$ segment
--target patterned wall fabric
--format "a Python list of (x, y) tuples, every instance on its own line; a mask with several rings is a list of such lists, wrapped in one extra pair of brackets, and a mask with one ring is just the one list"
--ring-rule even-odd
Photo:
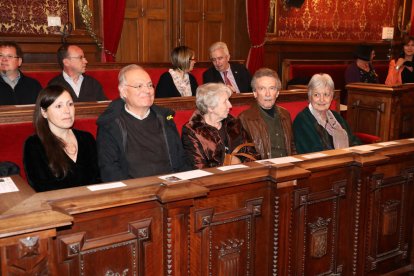
[(48, 34), (58, 31), (53, 27), (47, 27), (47, 15), (62, 17), (60, 18), (63, 25), (68, 19), (68, 0), (0, 0), (0, 33), (7, 34)]
[[(305, 0), (301, 8), (295, 8), (285, 9), (279, 4), (276, 13), (276, 33), (279, 38), (337, 40), (381, 40), (382, 26), (397, 26), (397, 22), (400, 0)], [(282, 0), (270, 0), (275, 4)]]

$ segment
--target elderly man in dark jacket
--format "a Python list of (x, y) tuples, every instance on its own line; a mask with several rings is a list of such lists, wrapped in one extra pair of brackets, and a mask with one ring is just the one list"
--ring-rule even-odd
[(262, 68), (257, 70), (252, 79), (253, 94), (257, 101), (249, 109), (242, 112), (239, 116), (241, 123), (252, 139), (255, 145), (256, 151), (260, 154), (262, 159), (275, 158), (296, 154), (296, 151), (292, 131), (291, 120), (289, 112), (283, 108), (274, 104), (278, 96), (281, 85), (280, 79), (275, 71), (267, 68)]
[(176, 126), (173, 120), (174, 111), (154, 105), (154, 88), (149, 75), (145, 70), (137, 65), (128, 65), (119, 72), (119, 89), (121, 98), (112, 102), (107, 109), (98, 119), (97, 145), (98, 149), (98, 159), (102, 180), (106, 182), (183, 171), (191, 169), (187, 161)]

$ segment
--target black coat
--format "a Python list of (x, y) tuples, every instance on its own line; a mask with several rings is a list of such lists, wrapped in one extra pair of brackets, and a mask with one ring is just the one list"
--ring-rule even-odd
[[(117, 181), (131, 178), (128, 171), (128, 163), (125, 151), (127, 138), (127, 133), (121, 122), (120, 117), (122, 111), (126, 103), (121, 99), (117, 99), (111, 103), (102, 115), (97, 119), (98, 130), (97, 137), (98, 159), (102, 179), (104, 182)], [(151, 108), (155, 113), (163, 128), (167, 147), (169, 151), (168, 154), (173, 172), (183, 171), (191, 169), (183, 149), (180, 138), (173, 119), (174, 111), (153, 105)]]
[[(241, 93), (246, 92), (252, 92), (251, 83), (251, 76), (249, 72), (245, 66), (241, 64), (237, 63), (230, 63), (230, 67), (237, 84), (238, 87)], [(219, 71), (216, 70), (214, 66), (212, 67), (211, 67), (203, 73), (203, 83), (208, 83), (212, 82), (215, 83), (219, 82), (224, 83), (224, 81)]]
[(42, 143), (37, 135), (30, 136), (26, 141), (24, 147), (24, 155), (23, 160), (26, 173), (29, 184), (38, 192), (74, 187), (98, 183), (100, 182), (97, 158), (96, 144), (95, 140), (91, 134), (87, 132), (73, 129), (78, 145), (78, 152), (76, 162), (73, 162), (68, 156), (67, 158), (71, 165), (70, 170), (66, 176), (67, 177), (55, 177), (49, 167), (46, 153)]

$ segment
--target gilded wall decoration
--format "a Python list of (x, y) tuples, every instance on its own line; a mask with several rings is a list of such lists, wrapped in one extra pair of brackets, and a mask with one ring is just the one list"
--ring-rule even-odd
[(278, 3), (276, 14), (272, 16), (275, 23), (273, 27), (270, 22), (268, 31), (274, 33), (279, 37), (293, 39), (309, 39), (332, 40), (365, 40), (370, 41), (381, 40), (382, 31), (382, 27), (387, 26), (397, 26), (398, 9), (400, 5), (401, 0), (305, 0), (301, 8), (294, 8), (284, 9), (280, 3)]
[(68, 0), (0, 0), (0, 33), (7, 34), (26, 34), (30, 35), (37, 34), (48, 34), (56, 32), (56, 27), (47, 27), (47, 15), (61, 17), (62, 24), (66, 23), (68, 19)]

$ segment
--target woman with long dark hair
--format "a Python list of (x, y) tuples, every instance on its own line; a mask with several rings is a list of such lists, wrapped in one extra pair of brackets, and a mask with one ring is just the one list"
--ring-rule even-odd
[(97, 163), (97, 155), (95, 139), (90, 133), (72, 128), (74, 122), (75, 110), (73, 100), (69, 92), (60, 86), (53, 85), (45, 88), (40, 92), (36, 102), (34, 116), (34, 125), (36, 134), (29, 137), (25, 142), (23, 162), (29, 184), (38, 192), (79, 186), (91, 184), (99, 182), (99, 171)]

